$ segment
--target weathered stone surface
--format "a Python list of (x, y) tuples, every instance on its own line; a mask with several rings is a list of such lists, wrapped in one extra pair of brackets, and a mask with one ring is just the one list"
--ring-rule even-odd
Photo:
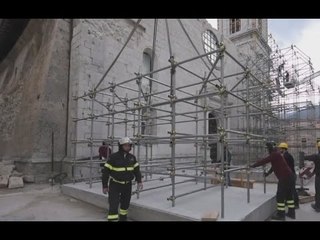
[(35, 178), (34, 175), (24, 175), (23, 177), (23, 181), (26, 183), (34, 183), (35, 182)]
[(15, 168), (15, 166), (13, 165), (0, 165), (0, 175), (11, 175), (13, 171)]
[(0, 188), (7, 188), (8, 187), (9, 175), (1, 175), (0, 178)]
[(10, 177), (9, 179), (9, 183), (8, 187), (9, 189), (16, 188), (20, 188), (24, 186), (23, 180), (22, 177)]
[(13, 173), (12, 171), (11, 176), (22, 177), (23, 175), (24, 174), (15, 170), (13, 170)]

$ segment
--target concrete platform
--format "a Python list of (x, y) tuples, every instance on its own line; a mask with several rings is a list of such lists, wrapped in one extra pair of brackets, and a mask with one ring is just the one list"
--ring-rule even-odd
[[(255, 183), (254, 188), (250, 190), (250, 204), (247, 203), (247, 189), (235, 187), (231, 187), (225, 188), (225, 205), (224, 218), (221, 218), (221, 185), (181, 197), (176, 199), (175, 207), (172, 207), (172, 202), (166, 199), (172, 195), (172, 188), (171, 186), (151, 190), (140, 193), (139, 200), (136, 195), (132, 196), (130, 208), (128, 217), (134, 220), (141, 221), (201, 221), (202, 216), (212, 211), (219, 212), (219, 216), (218, 221), (263, 221), (267, 219), (275, 212), (276, 204), (275, 196), (276, 188), (276, 184), (268, 184), (266, 194), (263, 193), (263, 185), (259, 183)], [(89, 188), (89, 184), (83, 182), (81, 183), (63, 185), (61, 189), (62, 193), (103, 208), (108, 208), (107, 195), (102, 194), (102, 187), (101, 183), (93, 183), (92, 188)], [(204, 183), (187, 182), (176, 185), (176, 195), (192, 191), (203, 187)], [(152, 188), (162, 185), (170, 184), (170, 179), (165, 179), (161, 181), (158, 180), (144, 183), (144, 189)], [(175, 182), (181, 182), (187, 178), (177, 177)], [(157, 175), (152, 178), (158, 178)], [(212, 186), (210, 183), (206, 186)]]

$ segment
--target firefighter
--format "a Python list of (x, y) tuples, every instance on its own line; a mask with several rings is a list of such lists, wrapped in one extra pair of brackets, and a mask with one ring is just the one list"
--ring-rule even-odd
[(311, 206), (316, 212), (320, 212), (320, 142), (317, 143), (318, 150), (318, 154), (316, 154), (304, 156), (304, 160), (306, 160), (313, 161), (315, 165), (314, 171), (315, 173), (315, 203), (312, 203)]
[(277, 213), (271, 218), (278, 220), (285, 220), (285, 199), (288, 206), (288, 211), (287, 216), (291, 218), (295, 219), (295, 207), (293, 197), (292, 186), (294, 183), (294, 176), (291, 170), (286, 161), (276, 146), (274, 142), (267, 142), (266, 144), (269, 154), (269, 156), (265, 158), (258, 161), (250, 166), (250, 167), (254, 168), (271, 162), (272, 167), (275, 174), (278, 179), (278, 185), (276, 197), (277, 201)]
[[(139, 166), (135, 156), (129, 153), (132, 147), (132, 142), (129, 137), (125, 137), (120, 139), (118, 143), (119, 147), (119, 151), (111, 155), (107, 162), (104, 166), (102, 177), (103, 191), (104, 194), (109, 194), (109, 204), (108, 221), (126, 221), (127, 217), (128, 209), (130, 204), (132, 188), (132, 181), (134, 177), (138, 184), (138, 190), (141, 190), (143, 187), (141, 179), (141, 174)], [(119, 203), (120, 203), (120, 208), (118, 212)]]
[[(288, 152), (288, 144), (284, 142), (282, 142), (278, 145), (278, 149), (279, 147), (281, 153), (285, 159), (287, 163), (294, 175), (294, 182), (292, 191), (293, 191), (294, 202), (295, 204), (295, 209), (298, 209), (299, 207), (299, 199), (298, 194), (295, 187), (296, 179), (297, 178), (294, 166), (294, 159), (292, 155)], [(267, 173), (265, 175), (266, 177), (270, 175), (273, 171), (272, 166)]]

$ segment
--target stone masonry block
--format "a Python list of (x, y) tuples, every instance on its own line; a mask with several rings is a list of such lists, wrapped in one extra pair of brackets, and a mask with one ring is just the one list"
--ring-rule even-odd
[(20, 188), (24, 186), (22, 177), (10, 177), (9, 179), (9, 183), (8, 187), (9, 189), (16, 188)]
[(0, 178), (0, 188), (7, 188), (8, 186), (9, 179), (9, 175), (1, 175)]

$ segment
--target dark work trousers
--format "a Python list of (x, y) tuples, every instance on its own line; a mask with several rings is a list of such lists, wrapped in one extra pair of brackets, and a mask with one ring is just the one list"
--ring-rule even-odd
[[(118, 183), (116, 182), (111, 179), (110, 181), (109, 188), (109, 207), (108, 220), (111, 221), (126, 221), (127, 219), (128, 208), (129, 208), (131, 197), (132, 188), (132, 184), (130, 180), (127, 184)], [(120, 208), (118, 213), (119, 204), (120, 202)]]
[(295, 206), (297, 206), (298, 208), (299, 204), (299, 199), (298, 194), (296, 188), (296, 181), (297, 177), (298, 176), (294, 175), (293, 190), (292, 189), (293, 193), (294, 202)]
[(279, 180), (278, 184), (277, 195), (276, 193), (277, 207), (277, 215), (283, 217), (285, 216), (285, 208), (286, 204), (287, 204), (289, 212), (295, 212), (295, 207), (293, 198), (294, 192), (293, 194), (294, 175), (291, 175), (285, 179)]
[(316, 208), (320, 209), (320, 176), (315, 176), (315, 204)]

